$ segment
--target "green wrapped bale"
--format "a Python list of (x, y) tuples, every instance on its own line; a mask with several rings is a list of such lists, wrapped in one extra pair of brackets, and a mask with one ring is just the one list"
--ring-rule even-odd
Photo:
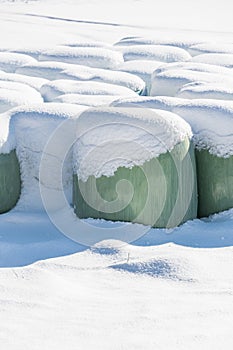
[(21, 185), (20, 174), (20, 170), (18, 160), (15, 151), (12, 151), (8, 154), (1, 154), (0, 157), (0, 213), (4, 213), (12, 209), (16, 204), (18, 200), (20, 195)]
[(226, 158), (218, 157), (209, 153), (209, 151), (205, 150), (198, 151), (197, 149), (196, 154), (197, 167), (198, 189), (199, 198), (198, 213), (198, 217), (203, 217), (229, 209), (233, 207), (233, 156)]
[[(76, 215), (80, 218), (100, 218), (115, 221), (134, 222), (155, 227), (168, 228), (174, 227), (186, 221), (197, 217), (197, 198), (196, 169), (194, 148), (190, 141), (189, 128), (179, 117), (168, 112), (129, 108), (113, 108), (95, 109), (83, 113), (79, 119), (79, 125), (82, 130), (80, 140), (76, 146), (75, 156), (77, 161), (73, 189), (73, 201)], [(130, 151), (125, 150), (127, 146), (130, 150), (131, 143), (124, 144), (124, 138), (120, 130), (120, 124), (122, 127), (122, 133), (125, 131), (129, 140), (133, 134), (131, 142), (136, 139), (139, 153), (141, 148), (146, 146), (139, 142), (144, 142), (148, 132), (150, 136), (150, 145), (156, 148), (157, 139), (162, 130), (166, 134), (162, 141), (163, 152), (157, 156), (143, 160), (140, 165), (126, 166), (122, 160), (122, 167), (118, 161), (114, 169), (115, 156), (114, 152), (119, 148), (115, 155), (121, 154), (124, 158), (124, 151), (128, 156)], [(122, 124), (125, 118), (130, 127), (140, 125), (140, 133), (143, 129), (142, 141), (137, 136), (137, 131), (132, 129), (133, 133), (127, 132)], [(91, 159), (89, 149), (86, 155), (82, 148), (89, 144), (90, 140), (97, 143), (93, 155), (96, 159)], [(172, 120), (168, 118), (175, 118), (177, 124), (181, 122), (181, 134), (176, 128), (174, 132), (173, 125), (169, 130), (168, 125)], [(102, 160), (103, 168), (98, 162), (92, 167), (97, 158), (96, 153), (99, 148), (103, 158), (107, 154), (106, 159)], [(123, 137), (122, 143), (116, 146), (114, 136), (117, 139)], [(111, 124), (114, 131), (118, 130), (120, 135), (111, 135)], [(172, 148), (171, 143), (177, 140), (177, 135), (182, 137)], [(149, 124), (146, 123), (145, 115), (149, 115)], [(169, 137), (170, 144), (165, 144)], [(84, 173), (89, 166), (89, 173)], [(186, 127), (186, 138), (183, 131)], [(101, 143), (95, 142), (98, 137)], [(109, 166), (111, 173), (106, 172)], [(116, 130), (116, 122), (120, 123)], [(108, 134), (109, 140), (104, 140)], [(88, 160), (81, 160), (86, 156)], [(173, 132), (177, 133), (175, 138)], [(142, 120), (138, 119), (141, 115)], [(89, 138), (86, 136), (90, 133)], [(151, 145), (154, 140), (155, 144)]]
[(191, 125), (193, 133), (193, 139), (196, 149), (197, 174), (198, 184), (198, 217), (205, 217), (229, 209), (233, 207), (233, 105), (231, 101), (221, 100), (206, 100), (194, 100), (185, 102), (181, 101), (176, 106), (173, 111), (178, 114)]

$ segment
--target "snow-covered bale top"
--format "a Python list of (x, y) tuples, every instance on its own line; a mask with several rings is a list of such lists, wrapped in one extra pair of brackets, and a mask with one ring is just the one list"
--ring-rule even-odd
[(113, 102), (113, 106), (126, 108), (133, 107), (157, 109), (161, 109), (173, 112), (177, 114), (189, 123), (192, 129), (193, 135), (193, 141), (198, 149), (207, 149), (212, 154), (217, 156), (226, 158), (233, 155), (233, 102), (221, 100), (207, 99), (200, 99), (190, 100), (182, 98), (169, 97), (165, 96), (153, 97), (145, 97), (141, 96), (136, 98), (127, 98)]
[(39, 92), (37, 91), (33, 88), (25, 84), (9, 81), (0, 80), (0, 94), (3, 99), (2, 101), (9, 102), (9, 108), (11, 105), (11, 101), (13, 104), (13, 106), (19, 105), (22, 101), (22, 104), (29, 103), (38, 103), (43, 102), (43, 100)]
[(0, 71), (0, 80), (2, 81), (6, 81), (18, 83), (22, 83), (23, 84), (31, 87), (39, 91), (42, 85), (49, 81), (48, 80), (43, 78), (34, 77), (26, 76), (22, 74), (11, 73), (7, 73), (2, 71)]
[(117, 68), (115, 68), (119, 71), (122, 71), (130, 73), (139, 77), (145, 82), (147, 87), (147, 92), (150, 88), (151, 78), (151, 74), (159, 67), (165, 63), (163, 62), (148, 60), (131, 60), (125, 62)]
[(36, 63), (36, 60), (33, 58), (27, 55), (17, 53), (5, 52), (0, 52), (0, 69), (6, 72), (11, 73), (15, 72), (16, 69), (26, 64), (31, 64)]
[(194, 57), (192, 59), (193, 62), (197, 62), (210, 64), (217, 65), (230, 68), (233, 68), (233, 54), (215, 53), (207, 53), (205, 54), (201, 54)]
[(208, 99), (225, 100), (229, 100), (233, 101), (233, 86), (230, 84), (208, 83), (200, 83), (196, 82), (198, 83), (193, 83), (187, 84), (182, 87), (177, 94), (177, 97), (185, 98), (190, 99)]
[(164, 63), (157, 68), (156, 69), (157, 73), (161, 73), (165, 71), (172, 70), (188, 70), (196, 72), (203, 72), (208, 73), (219, 74), (229, 76), (233, 76), (233, 71), (229, 68), (217, 65), (210, 64), (197, 62), (187, 61), (183, 62), (176, 62), (164, 64)]
[(70, 80), (91, 81), (95, 81), (108, 83), (127, 87), (138, 93), (142, 93), (145, 88), (145, 84), (142, 79), (132, 74), (120, 71), (116, 71), (97, 68), (87, 67), (87, 66), (71, 64), (59, 62), (51, 62), (39, 62), (33, 65), (26, 65), (18, 69), (17, 68), (17, 73), (24, 74), (29, 76), (40, 77), (52, 80), (66, 79)]
[(74, 94), (65, 94), (57, 97), (54, 100), (55, 103), (62, 103), (75, 104), (89, 106), (93, 107), (102, 106), (108, 106), (114, 101), (119, 98), (119, 99), (123, 97), (112, 95), (94, 95)]
[(130, 168), (136, 165), (143, 165), (146, 161), (172, 150), (175, 146), (186, 138), (191, 138), (191, 128), (186, 122), (177, 115), (166, 111), (134, 108), (128, 108), (102, 107), (86, 110), (80, 116), (78, 122), (78, 139), (74, 148), (75, 153), (74, 160), (75, 162), (74, 167), (79, 179), (86, 181), (92, 174), (97, 178), (103, 175), (108, 176), (112, 176), (119, 167), (123, 167)]
[(189, 53), (183, 49), (176, 47), (169, 46), (163, 45), (133, 45), (131, 46), (126, 46), (121, 49), (125, 61), (134, 60), (152, 60), (165, 62), (170, 63), (168, 62), (185, 61), (192, 59)]
[[(44, 78), (50, 80), (55, 80), (60, 78), (59, 73), (71, 66), (71, 64), (60, 62), (48, 61), (45, 61), (41, 62), (37, 62), (33, 64), (28, 64), (21, 67), (16, 70), (16, 73), (18, 73), (26, 76)], [(85, 70), (87, 67), (85, 66), (79, 66)]]
[(79, 47), (81, 48), (73, 47), (63, 47), (61, 46), (56, 48), (48, 50), (42, 53), (39, 57), (39, 61), (59, 61), (67, 63), (77, 64), (84, 65), (92, 67), (101, 68), (113, 69), (123, 62), (123, 57), (121, 53), (117, 51), (104, 48), (88, 47)]
[(203, 43), (190, 46), (188, 50), (191, 55), (194, 56), (202, 54), (211, 53), (216, 53), (233, 54), (233, 44), (228, 43), (222, 43), (222, 44), (214, 42), (205, 42), (207, 43)]
[(187, 37), (179, 39), (175, 38), (174, 39), (162, 37), (154, 39), (156, 38), (151, 38), (147, 37), (147, 38), (137, 36), (135, 37), (126, 37), (115, 43), (115, 46), (122, 46), (143, 45), (160, 45), (173, 46), (181, 48), (189, 48), (189, 47), (200, 43), (201, 42), (193, 39), (191, 39), (187, 38)]
[(84, 81), (66, 80), (56, 80), (46, 84), (41, 87), (41, 93), (43, 97), (45, 102), (49, 102), (53, 100), (60, 95), (67, 94), (73, 94), (78, 93), (76, 94), (93, 95), (105, 95), (128, 96), (138, 96), (135, 92), (125, 87), (106, 83)]
[(229, 77), (224, 74), (212, 73), (195, 71), (183, 69), (170, 69), (161, 71), (159, 67), (158, 71), (155, 71), (152, 76), (150, 95), (153, 96), (176, 96), (179, 92), (186, 84), (193, 83), (201, 82), (212, 83), (216, 83), (227, 86), (232, 86), (233, 82), (233, 78), (231, 74)]

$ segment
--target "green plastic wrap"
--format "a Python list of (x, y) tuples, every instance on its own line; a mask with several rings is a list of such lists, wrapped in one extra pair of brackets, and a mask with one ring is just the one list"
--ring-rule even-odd
[[(174, 227), (186, 221), (197, 217), (197, 196), (196, 169), (194, 148), (187, 138), (185, 141), (175, 146), (172, 151), (146, 162), (141, 167), (135, 166), (131, 169), (122, 167), (118, 168), (114, 175), (110, 177), (102, 176), (96, 179), (94, 176), (90, 176), (86, 182), (79, 180), (76, 174), (74, 175), (73, 196), (73, 201), (76, 214), (79, 218), (100, 218), (108, 220), (117, 221), (135, 222), (155, 227), (169, 228)], [(117, 191), (117, 184), (124, 179), (130, 182), (122, 184), (121, 198), (119, 199), (122, 209), (117, 211), (111, 210), (111, 201), (117, 201), (119, 194)], [(129, 190), (129, 183), (133, 187), (132, 198), (128, 204)], [(101, 211), (101, 205), (105, 207)]]
[(229, 209), (233, 207), (233, 156), (227, 158), (223, 158), (215, 156), (211, 154), (206, 150), (202, 150), (200, 151), (196, 151), (197, 173), (198, 183), (198, 191), (199, 195), (198, 206), (198, 217), (205, 217), (215, 213)]
[(1, 154), (0, 157), (0, 213), (4, 213), (12, 209), (16, 204), (20, 195), (21, 185), (20, 174), (20, 170), (18, 160), (15, 151), (13, 151), (8, 154)]

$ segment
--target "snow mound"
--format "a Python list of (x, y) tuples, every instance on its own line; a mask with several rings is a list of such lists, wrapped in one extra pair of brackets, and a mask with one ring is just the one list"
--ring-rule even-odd
[(139, 97), (129, 98), (121, 98), (117, 99), (111, 103), (111, 106), (120, 107), (144, 108), (157, 109), (172, 111), (172, 109), (178, 105), (188, 102), (186, 101), (188, 100), (179, 98), (163, 96), (158, 96), (154, 97), (148, 96), (137, 96)]
[(27, 101), (31, 101), (30, 100), (35, 103), (38, 103), (43, 101), (41, 96), (40, 93), (33, 88), (28, 86), (28, 85), (21, 83), (9, 81), (4, 81), (0, 80), (0, 91), (3, 90), (6, 92), (8, 91), (9, 95), (9, 98), (12, 92), (16, 92), (22, 95)]
[(189, 70), (181, 69), (170, 69), (160, 72), (159, 68), (158, 71), (155, 71), (152, 76), (150, 95), (153, 96), (176, 96), (181, 88), (185, 85), (189, 83), (193, 83), (202, 82), (211, 83), (226, 84), (231, 85), (233, 84), (233, 80), (232, 76), (227, 77), (226, 75), (215, 73), (201, 72)]
[(136, 96), (137, 94), (131, 90), (125, 87), (111, 84), (96, 82), (88, 81), (81, 82), (83, 81), (65, 80), (56, 80), (46, 84), (41, 87), (41, 94), (45, 102), (49, 102), (53, 100), (60, 95), (67, 94), (72, 94), (97, 95), (107, 95), (132, 96)]
[(64, 94), (66, 95), (61, 95), (55, 98), (54, 101), (56, 103), (62, 103), (75, 104), (89, 106), (93, 107), (102, 106), (108, 106), (114, 101), (119, 98), (121, 97), (119, 96), (113, 95), (96, 95), (68, 94)]
[(157, 74), (168, 70), (178, 70), (176, 69), (188, 70), (197, 72), (201, 72), (219, 74), (223, 75), (232, 76), (233, 78), (233, 73), (231, 69), (229, 68), (216, 65), (208, 64), (204, 63), (185, 61), (187, 62), (177, 62), (165, 64), (160, 65), (157, 69), (156, 67)]
[(148, 92), (150, 88), (151, 78), (152, 73), (159, 67), (164, 64), (163, 62), (146, 60), (131, 60), (125, 62), (118, 67), (117, 70), (122, 71), (129, 73), (130, 73), (139, 77), (146, 83), (147, 90)]
[[(60, 78), (59, 73), (63, 71), (72, 65), (67, 63), (48, 61), (49, 62), (44, 61), (46, 62), (38, 62), (34, 64), (31, 64), (25, 65), (17, 69), (16, 72), (17, 73), (28, 76), (35, 77), (43, 78), (49, 80), (55, 80)], [(88, 68), (84, 66), (80, 66), (80, 70), (82, 67), (86, 69)]]
[(217, 83), (192, 83), (185, 85), (181, 88), (177, 94), (177, 97), (185, 98), (190, 99), (207, 99), (228, 100), (233, 100), (233, 88), (229, 83), (228, 87), (227, 85), (221, 85)]
[(188, 50), (191, 55), (194, 56), (202, 54), (213, 53), (214, 53), (233, 54), (233, 44), (229, 44), (225, 43), (225, 44), (206, 42), (208, 43), (203, 43), (190, 46)]
[(123, 38), (119, 41), (114, 44), (116, 46), (122, 46), (143, 45), (160, 45), (173, 46), (186, 49), (186, 48), (190, 48), (189, 47), (200, 43), (200, 41), (197, 41), (192, 39), (186, 38), (188, 37), (181, 39), (161, 38), (156, 38), (158, 39), (153, 38), (133, 37), (125, 37), (127, 38)]
[(9, 73), (14, 73), (17, 68), (23, 66), (23, 65), (32, 63), (36, 63), (36, 60), (33, 58), (27, 55), (17, 53), (5, 52), (0, 52), (0, 69)]
[(188, 52), (183, 49), (176, 47), (161, 45), (134, 45), (132, 46), (127, 46), (122, 48), (121, 50), (125, 61), (134, 60), (152, 60), (165, 62), (170, 63), (168, 62), (185, 61), (191, 59), (191, 57)]
[(216, 53), (210, 54), (212, 53), (206, 53), (208, 54), (204, 54), (198, 55), (192, 58), (192, 61), (195, 62), (205, 63), (210, 64), (223, 66), (224, 67), (233, 68), (233, 54)]
[(87, 80), (113, 84), (114, 85), (118, 85), (126, 87), (142, 95), (145, 89), (145, 84), (143, 80), (139, 77), (132, 74), (120, 71), (115, 71), (102, 69), (92, 68), (80, 66), (76, 66), (74, 67), (70, 67), (59, 73), (60, 79), (69, 79), (87, 81)]
[(62, 46), (75, 47), (90, 47), (101, 48), (105, 48), (114, 49), (111, 45), (105, 42), (90, 40), (79, 39), (77, 40), (68, 41), (63, 43), (62, 42)]
[(56, 48), (48, 50), (42, 53), (39, 57), (39, 61), (59, 61), (67, 63), (77, 64), (84, 65), (92, 67), (101, 68), (113, 69), (123, 62), (123, 57), (121, 53), (117, 51), (112, 50), (103, 48), (89, 47), (82, 47), (78, 48), (74, 47), (63, 47), (61, 46)]
[(26, 76), (22, 74), (10, 73), (6, 73), (2, 71), (0, 71), (0, 80), (3, 81), (7, 81), (11, 82), (20, 83), (24, 84), (38, 91), (40, 90), (41, 86), (45, 84), (49, 80), (41, 78), (33, 77)]
[(77, 174), (79, 179), (86, 181), (92, 174), (97, 178), (103, 175), (108, 176), (112, 176), (119, 167), (123, 167), (130, 168), (136, 165), (142, 165), (146, 161), (173, 149), (175, 145), (181, 142), (187, 137), (191, 137), (191, 130), (189, 125), (177, 115), (166, 111), (134, 108), (101, 107), (87, 110), (80, 115), (78, 122), (78, 136), (77, 141), (74, 146), (74, 169)]

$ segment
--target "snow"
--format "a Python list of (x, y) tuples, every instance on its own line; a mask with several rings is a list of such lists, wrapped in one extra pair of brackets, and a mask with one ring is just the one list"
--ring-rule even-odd
[(80, 105), (90, 106), (94, 107), (107, 105), (105, 106), (107, 106), (117, 99), (121, 99), (122, 97), (114, 95), (95, 95), (75, 94), (65, 94), (59, 96), (54, 99), (54, 102), (59, 103), (77, 104)]
[(190, 46), (188, 50), (191, 55), (194, 56), (202, 54), (211, 53), (218, 53), (229, 54), (233, 54), (233, 44), (221, 44), (214, 42), (209, 42), (205, 43), (202, 43)]
[(11, 82), (20, 83), (27, 85), (39, 91), (42, 85), (46, 83), (48, 80), (43, 78), (33, 77), (31, 77), (19, 74), (13, 73), (7, 73), (0, 71), (0, 80), (3, 81), (7, 81)]
[(121, 49), (125, 61), (136, 60), (153, 60), (158, 61), (167, 62), (185, 61), (190, 59), (191, 57), (188, 52), (183, 49), (175, 47), (163, 45), (133, 45), (131, 46), (125, 46)]
[(142, 165), (148, 160), (157, 157), (161, 154), (172, 150), (175, 146), (186, 138), (191, 138), (191, 130), (189, 125), (176, 115), (167, 111), (131, 108), (100, 107), (97, 109), (93, 108), (86, 111), (81, 114), (78, 121), (77, 141), (74, 147), (74, 168), (79, 178), (83, 181), (87, 181), (88, 177), (93, 175), (97, 178), (103, 175), (108, 176), (112, 176), (119, 167), (131, 168), (136, 165)]
[(10, 73), (15, 72), (15, 71), (17, 68), (26, 64), (34, 63), (37, 61), (36, 60), (29, 56), (22, 54), (16, 53), (0, 52), (0, 69), (2, 70)]
[(117, 68), (120, 71), (122, 71), (130, 73), (139, 77), (145, 82), (147, 87), (147, 91), (151, 90), (150, 89), (151, 78), (151, 74), (159, 67), (165, 63), (161, 62), (152, 60), (131, 60), (125, 62)]
[(191, 126), (193, 134), (193, 141), (197, 148), (202, 149), (208, 149), (210, 153), (220, 157), (228, 158), (228, 157), (233, 155), (233, 122), (233, 101), (229, 101), (213, 99), (197, 99), (191, 100), (183, 98), (167, 97), (163, 96), (153, 97), (142, 97), (144, 96), (133, 99), (127, 99), (117, 100), (111, 104), (113, 106), (126, 108), (133, 107), (156, 109), (160, 108), (177, 114), (187, 121)]
[(199, 39), (198, 41), (185, 37), (182, 39), (177, 38), (175, 39), (163, 38), (159, 38), (155, 39), (154, 37), (148, 38), (150, 37), (143, 37), (138, 36), (134, 37), (127, 37), (123, 38), (114, 44), (117, 46), (122, 46), (143, 45), (160, 45), (173, 46), (185, 49), (187, 49), (195, 45), (201, 44)]
[(233, 68), (233, 54), (216, 53), (210, 54), (212, 53), (209, 53), (205, 54), (201, 54), (194, 57), (192, 59), (193, 62), (197, 62), (210, 64), (219, 65), (224, 67)]
[[(17, 156), (19, 160), (20, 166), (22, 185), (22, 191), (20, 199), (17, 205), (17, 210), (30, 211), (44, 211), (41, 199), (39, 184), (42, 181), (44, 188), (48, 186), (56, 191), (59, 191), (59, 183), (57, 179), (57, 175), (54, 171), (57, 162), (62, 164), (63, 160), (58, 158), (56, 153), (63, 144), (70, 136), (75, 129), (73, 125), (73, 119), (78, 118), (79, 115), (86, 107), (62, 104), (46, 104), (42, 103), (37, 105), (31, 105), (23, 107), (19, 107), (8, 112), (5, 117), (8, 123), (9, 135), (5, 136), (5, 142), (2, 141), (2, 151), (7, 153), (16, 148)], [(40, 172), (40, 163), (44, 148), (54, 130), (65, 120), (71, 119), (66, 130), (66, 135), (63, 131), (62, 137), (65, 139), (57, 139), (56, 151), (48, 155), (46, 166), (48, 171), (46, 176), (41, 180), (39, 174)], [(64, 167), (64, 183), (66, 187), (71, 186), (72, 180), (72, 162), (69, 157)], [(56, 206), (57, 202), (52, 204)]]
[(231, 88), (230, 84), (228, 85), (223, 85), (216, 83), (192, 83), (184, 85), (177, 94), (178, 97), (190, 99), (210, 99), (229, 100), (233, 101), (233, 88)]
[(123, 62), (123, 57), (121, 53), (116, 51), (103, 48), (87, 47), (63, 47), (61, 46), (56, 48), (44, 51), (39, 57), (39, 61), (61, 61), (66, 63), (81, 64), (92, 67), (101, 68), (107, 68), (112, 69)]
[(41, 93), (43, 97), (45, 102), (49, 102), (54, 100), (57, 96), (65, 94), (75, 94), (73, 93), (88, 95), (114, 95), (136, 96), (137, 94), (133, 91), (123, 86), (119, 86), (111, 84), (97, 82), (89, 81), (91, 82), (81, 81), (67, 80), (56, 80), (43, 85), (41, 88)]
[(202, 82), (211, 83), (217, 83), (221, 85), (223, 84), (225, 85), (232, 86), (233, 80), (232, 76), (226, 77), (227, 76), (216, 73), (201, 72), (183, 69), (170, 69), (160, 72), (159, 68), (158, 71), (156, 71), (152, 74), (150, 96), (176, 96), (185, 84), (192, 83)]
[[(77, 225), (77, 240), (85, 244), (96, 244), (90, 248), (73, 241), (65, 236), (42, 210), (42, 203), (37, 202), (37, 190), (30, 189), (31, 197), (22, 197), (18, 206), (9, 213), (0, 215), (0, 317), (1, 321), (0, 338), (1, 348), (5, 350), (77, 349), (128, 350), (145, 349), (149, 350), (186, 349), (232, 349), (233, 344), (232, 329), (232, 281), (233, 209), (208, 218), (190, 221), (173, 230), (150, 229), (129, 223), (125, 230), (125, 236), (119, 241), (114, 240), (115, 231), (120, 224), (89, 219), (82, 222), (86, 228)], [(204, 65), (196, 61), (198, 56), (187, 62), (178, 62), (177, 70), (190, 70), (191, 76), (186, 75), (175, 94), (187, 83), (216, 84), (216, 90), (222, 87), (231, 88), (231, 69), (227, 67), (230, 61), (224, 55), (231, 54), (232, 38), (232, 4), (228, 1), (196, 0), (194, 4), (183, 0), (169, 1), (139, 0), (98, 1), (66, 0), (61, 3), (56, 0), (20, 1), (0, 1), (1, 35), (0, 51), (9, 54), (14, 52), (36, 59), (46, 51), (50, 52), (52, 61), (38, 62), (47, 65), (62, 60), (52, 56), (56, 50), (77, 52), (83, 43), (85, 49), (108, 50), (108, 55), (102, 60), (94, 54), (91, 58), (91, 64), (102, 64), (101, 69), (113, 64), (110, 69), (118, 70), (124, 64), (119, 46), (164, 45), (184, 49), (191, 54), (213, 53), (218, 55), (208, 59)], [(40, 104), (46, 112), (37, 114), (38, 107), (21, 107), (22, 113), (19, 118), (14, 109), (0, 115), (0, 147), (5, 153), (16, 145), (16, 139), (9, 140), (9, 125), (13, 135), (12, 125), (20, 125), (17, 136), (22, 138), (22, 145), (33, 146), (27, 165), (33, 164), (37, 158), (36, 150), (40, 153), (50, 125), (52, 131), (61, 121), (74, 120), (81, 112), (82, 106), (65, 105), (65, 101), (56, 105), (50, 103)], [(146, 108), (175, 109), (192, 122), (194, 127), (202, 126), (213, 118), (217, 123), (215, 127), (216, 135), (215, 141), (223, 141), (222, 154), (223, 148), (230, 150), (232, 123), (232, 102), (217, 100), (193, 100), (162, 96), (150, 97), (134, 96), (124, 97), (124, 101), (134, 100)], [(55, 68), (41, 70), (41, 76), (28, 76), (20, 62), (17, 74), (0, 72), (0, 80), (24, 84), (32, 87), (38, 91), (48, 80), (57, 79)], [(90, 103), (111, 102), (112, 95), (89, 95)], [(55, 100), (67, 97), (71, 102), (86, 101), (88, 96), (59, 95)], [(113, 241), (99, 242), (98, 229)], [(47, 184), (59, 185), (53, 172)], [(142, 236), (135, 243), (128, 237), (139, 232)], [(168, 78), (164, 91), (175, 83), (173, 79)], [(90, 241), (84, 239), (87, 227), (92, 234)], [(230, 133), (228, 137), (223, 129), (225, 121)], [(33, 132), (28, 140), (26, 130)], [(142, 67), (138, 59), (139, 74)], [(26, 66), (39, 64), (27, 62)], [(64, 59), (72, 59), (68, 54)], [(204, 76), (198, 72), (210, 74)]]

